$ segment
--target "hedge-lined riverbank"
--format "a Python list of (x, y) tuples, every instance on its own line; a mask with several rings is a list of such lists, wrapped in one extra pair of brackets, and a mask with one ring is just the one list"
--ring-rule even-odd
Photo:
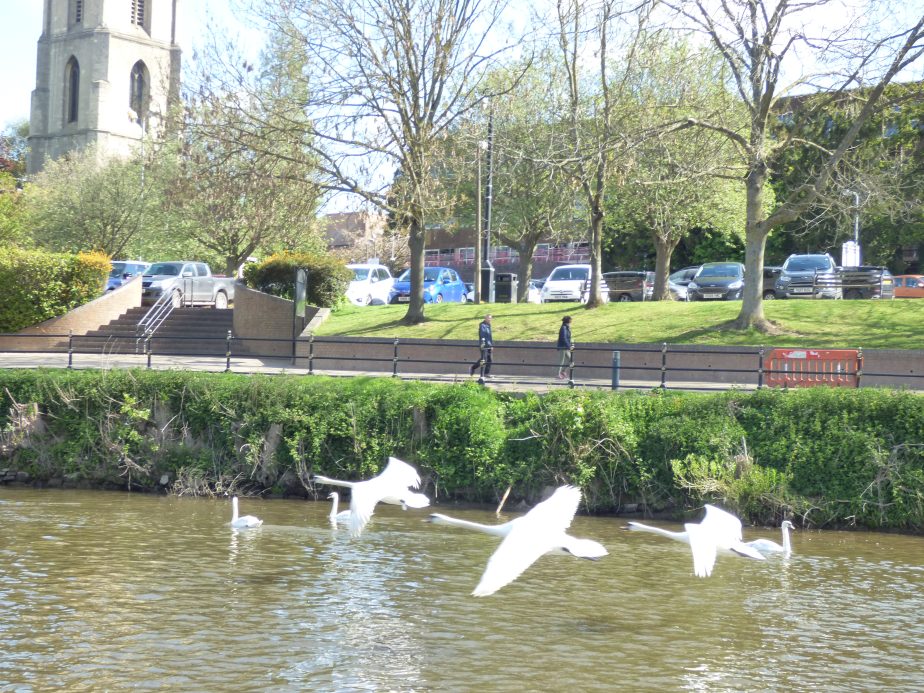
[(811, 526), (859, 526), (924, 532), (924, 409), (920, 396), (894, 391), (826, 389), (709, 394), (558, 391), (543, 396), (499, 393), (473, 384), (445, 385), (390, 380), (145, 371), (58, 371), (0, 370), (0, 392), (3, 398), (0, 467), (38, 484), (65, 484), (191, 493), (217, 492), (307, 494), (305, 483), (311, 472), (350, 479), (374, 474), (390, 454), (418, 465), (432, 498), (495, 503), (510, 484), (512, 499), (535, 501), (545, 486), (569, 482), (582, 486), (588, 511), (602, 513), (640, 509), (677, 516), (708, 501), (719, 502), (755, 523), (776, 524), (786, 515)]

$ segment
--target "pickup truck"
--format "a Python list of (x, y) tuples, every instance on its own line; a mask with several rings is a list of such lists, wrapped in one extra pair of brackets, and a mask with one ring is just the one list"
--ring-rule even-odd
[(895, 279), (887, 268), (875, 266), (860, 266), (858, 267), (839, 267), (838, 271), (841, 281), (844, 299), (893, 299), (895, 292)]
[(150, 305), (156, 302), (165, 294), (170, 294), (175, 307), (184, 306), (212, 306), (218, 309), (226, 309), (234, 297), (234, 279), (213, 276), (208, 264), (192, 261), (155, 262), (146, 270), (142, 279), (142, 305)]

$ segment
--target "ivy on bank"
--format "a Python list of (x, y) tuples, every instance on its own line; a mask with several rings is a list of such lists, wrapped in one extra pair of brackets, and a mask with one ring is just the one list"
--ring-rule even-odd
[(734, 391), (716, 394), (658, 392), (620, 393), (560, 390), (543, 396), (500, 393), (471, 384), (445, 385), (383, 379), (271, 376), (155, 371), (47, 371), (0, 370), (0, 390), (5, 400), (0, 421), (0, 468), (24, 471), (40, 483), (63, 477), (90, 485), (155, 490), (166, 477), (173, 492), (211, 492), (232, 487), (239, 492), (305, 493), (310, 472), (348, 479), (373, 476), (390, 454), (412, 462), (421, 470), (427, 494), (438, 498), (495, 503), (509, 485), (514, 498), (535, 502), (545, 487), (572, 482), (582, 487), (588, 511), (616, 512), (635, 507), (679, 517), (707, 502), (718, 502), (757, 523), (777, 524), (785, 515), (815, 526), (859, 526), (924, 531), (924, 409), (917, 394), (882, 390)]

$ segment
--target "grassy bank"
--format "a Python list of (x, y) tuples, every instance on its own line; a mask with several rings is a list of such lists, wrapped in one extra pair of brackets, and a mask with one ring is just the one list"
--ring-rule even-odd
[(590, 311), (574, 303), (553, 304), (431, 305), (426, 307), (427, 322), (414, 326), (403, 326), (400, 322), (406, 312), (406, 306), (346, 307), (333, 312), (329, 320), (319, 327), (315, 334), (437, 339), (474, 339), (477, 334), (477, 324), (487, 311), (494, 315), (493, 329), (496, 340), (554, 341), (563, 315), (573, 315), (573, 335), (576, 342), (657, 343), (663, 342), (720, 345), (810, 346), (827, 348), (920, 349), (924, 335), (924, 301), (906, 300), (887, 301), (831, 301), (791, 300), (769, 301), (764, 304), (766, 316), (781, 326), (781, 334), (772, 337), (755, 331), (730, 331), (717, 329), (719, 325), (736, 317), (740, 309), (740, 302), (700, 303), (660, 302), (611, 304)]
[(441, 385), (388, 380), (144, 371), (0, 371), (0, 392), (4, 400), (0, 422), (0, 469), (25, 472), (33, 482), (205, 494), (229, 492), (305, 495), (310, 472), (352, 479), (374, 475), (390, 454), (418, 465), (427, 495), (436, 498), (496, 503), (507, 487), (512, 487), (511, 502), (537, 500), (544, 487), (568, 482), (582, 486), (588, 511), (606, 513), (636, 508), (679, 516), (705, 502), (718, 502), (757, 523), (776, 524), (785, 516), (807, 525), (891, 528), (924, 532), (924, 411), (916, 394), (872, 390), (827, 390), (732, 392), (717, 394), (558, 391), (544, 396), (504, 394), (471, 384)]

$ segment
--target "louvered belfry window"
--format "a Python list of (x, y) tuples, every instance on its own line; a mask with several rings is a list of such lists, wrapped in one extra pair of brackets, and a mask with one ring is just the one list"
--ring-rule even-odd
[(131, 22), (136, 25), (143, 28), (145, 25), (145, 20), (146, 0), (131, 0)]
[(74, 0), (73, 9), (73, 23), (78, 24), (82, 23), (83, 11), (83, 0)]

